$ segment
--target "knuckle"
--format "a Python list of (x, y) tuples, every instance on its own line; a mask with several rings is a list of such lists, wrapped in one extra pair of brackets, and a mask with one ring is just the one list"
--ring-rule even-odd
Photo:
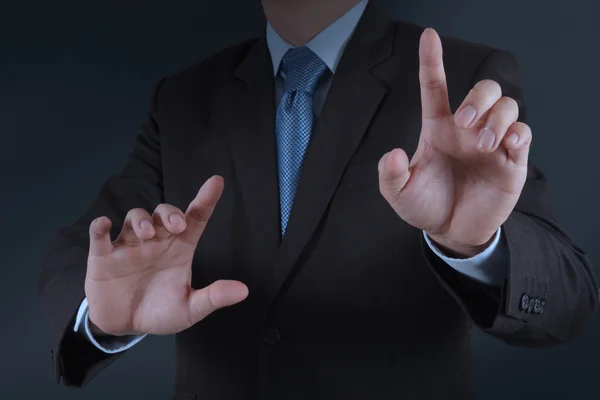
[(531, 134), (531, 128), (526, 124), (522, 122), (518, 121), (513, 124), (513, 129), (517, 130), (522, 134)]
[(203, 210), (199, 209), (191, 209), (188, 214), (188, 218), (194, 221), (203, 221), (207, 219), (206, 214)]
[(517, 109), (518, 109), (518, 102), (514, 99), (512, 97), (504, 96), (499, 100), (502, 101), (508, 108)]
[(127, 216), (131, 218), (136, 219), (141, 218), (146, 212), (144, 209), (140, 208), (134, 208), (129, 211)]
[(155, 214), (159, 214), (164, 213), (167, 209), (169, 205), (165, 203), (162, 203), (157, 206), (156, 207), (154, 211)]
[(491, 110), (490, 118), (496, 122), (503, 121), (503, 123), (513, 123), (518, 118), (519, 108), (517, 102), (513, 99), (509, 97), (502, 97), (496, 103)]
[(438, 79), (433, 79), (426, 81), (421, 82), (422, 87), (429, 90), (436, 90), (444, 87), (445, 83), (443, 79), (436, 78)]
[(162, 203), (157, 206), (155, 210), (155, 214), (158, 214), (162, 216), (167, 216), (175, 212), (176, 213), (182, 214), (181, 210), (178, 208), (172, 205), (166, 203)]
[(201, 206), (192, 207), (189, 212), (188, 217), (197, 222), (204, 222), (209, 220), (212, 214), (214, 209), (213, 207), (200, 205)]
[(214, 288), (215, 284), (207, 288), (206, 298), (206, 302), (205, 303), (206, 309), (205, 311), (209, 312), (218, 308), (216, 304), (214, 302), (212, 296), (212, 292)]
[(474, 88), (487, 94), (492, 94), (497, 96), (501, 95), (502, 91), (500, 84), (493, 80), (489, 79), (485, 79), (480, 81), (476, 84)]

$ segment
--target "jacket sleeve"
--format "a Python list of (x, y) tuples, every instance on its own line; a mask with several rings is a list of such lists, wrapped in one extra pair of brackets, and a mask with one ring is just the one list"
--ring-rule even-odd
[[(545, 175), (533, 165), (529, 165), (526, 183), (516, 207), (502, 227), (502, 243), (507, 252), (507, 276), (501, 288), (488, 286), (475, 281), (450, 268), (431, 251), (422, 238), (422, 248), (427, 261), (441, 281), (463, 308), (477, 327), (511, 345), (533, 347), (543, 347), (568, 341), (583, 330), (598, 307), (599, 293), (593, 269), (586, 255), (558, 225), (548, 206)], [(526, 114), (516, 58), (509, 51), (495, 50), (484, 59), (471, 82), (471, 87), (482, 79), (492, 79), (501, 85), (504, 96), (512, 97), (518, 102), (520, 110), (519, 121), (526, 122)]]
[(158, 119), (158, 94), (164, 79), (156, 87), (151, 98), (148, 118), (137, 137), (135, 146), (126, 164), (118, 174), (109, 178), (102, 186), (98, 195), (90, 208), (71, 225), (61, 228), (49, 244), (43, 259), (38, 285), (51, 335), (51, 353), (56, 372), (57, 384), (62, 380), (68, 386), (82, 387), (93, 377), (122, 354), (107, 354), (99, 350), (81, 334), (73, 330), (77, 309), (85, 297), (84, 289), (89, 243), (89, 224), (97, 217), (106, 216), (112, 220), (111, 238), (116, 239), (121, 229), (123, 221), (128, 211), (134, 208), (144, 208), (151, 213), (157, 205), (163, 202), (163, 190), (161, 160), (161, 150)]

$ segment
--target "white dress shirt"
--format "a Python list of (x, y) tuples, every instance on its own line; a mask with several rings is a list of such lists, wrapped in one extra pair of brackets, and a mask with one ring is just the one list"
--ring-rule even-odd
[[(313, 104), (315, 115), (319, 116), (343, 51), (367, 5), (368, 0), (362, 0), (310, 41), (306, 45), (323, 60), (329, 70), (317, 87), (313, 95)], [(501, 239), (501, 230), (499, 229), (489, 247), (481, 253), (471, 258), (463, 259), (456, 259), (448, 257), (441, 252), (424, 232), (423, 233), (426, 242), (433, 252), (450, 266), (459, 272), (475, 280), (489, 285), (500, 286), (506, 277), (508, 261), (507, 249)], [(87, 299), (83, 300), (78, 312), (74, 329), (84, 335), (99, 349), (110, 354), (125, 351), (143, 339), (146, 335), (134, 336), (112, 337), (95, 338), (90, 331), (89, 324)], [(273, 73), (275, 81), (275, 99), (277, 105), (283, 95), (284, 81), (278, 73), (281, 61), (287, 50), (294, 47), (288, 43), (275, 31), (271, 25), (267, 23), (266, 38), (273, 64)]]

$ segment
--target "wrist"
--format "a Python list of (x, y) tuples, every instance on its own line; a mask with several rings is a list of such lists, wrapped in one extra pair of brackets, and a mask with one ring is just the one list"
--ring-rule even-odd
[(107, 333), (103, 331), (95, 324), (92, 321), (88, 315), (88, 326), (90, 333), (95, 337), (110, 336), (112, 336)]
[(444, 253), (451, 258), (462, 259), (471, 258), (481, 253), (488, 248), (491, 243), (494, 239), (494, 235), (493, 235), (481, 245), (469, 245), (450, 240), (438, 235), (432, 235), (427, 233), (432, 242)]

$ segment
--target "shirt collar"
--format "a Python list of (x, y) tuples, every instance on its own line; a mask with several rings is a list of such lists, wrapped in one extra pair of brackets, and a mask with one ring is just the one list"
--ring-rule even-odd
[[(321, 58), (331, 71), (335, 73), (338, 64), (344, 49), (363, 13), (369, 0), (362, 0), (311, 40), (305, 45)], [(274, 29), (269, 22), (267, 23), (266, 38), (268, 47), (271, 55), (273, 66), (273, 74), (277, 75), (282, 58), (289, 49), (294, 47), (282, 38)]]

